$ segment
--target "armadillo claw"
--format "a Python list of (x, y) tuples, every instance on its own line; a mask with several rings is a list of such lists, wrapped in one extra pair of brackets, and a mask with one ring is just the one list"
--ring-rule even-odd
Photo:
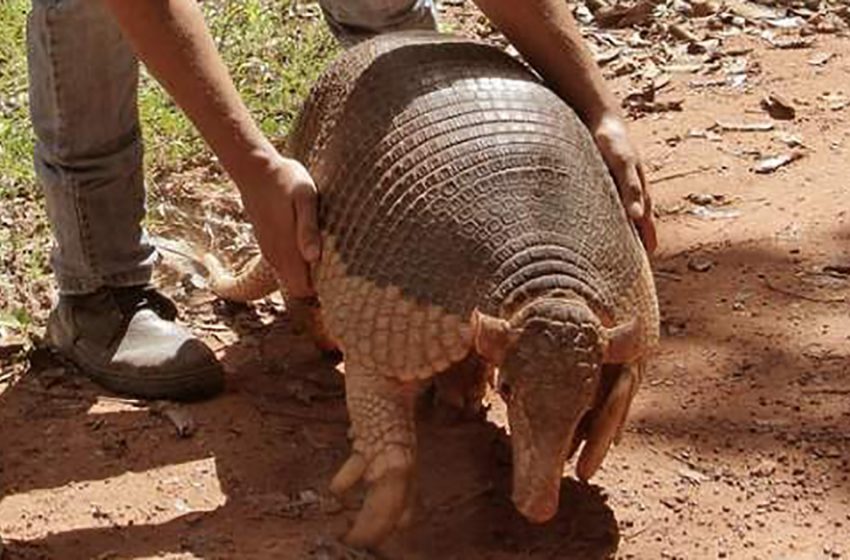
[(358, 453), (353, 453), (336, 474), (330, 484), (330, 491), (338, 496), (343, 494), (355, 485), (363, 476), (368, 465), (364, 457)]
[(330, 490), (337, 495), (345, 493), (361, 480), (365, 480), (370, 486), (364, 504), (355, 521), (354, 525), (344, 539), (345, 544), (357, 547), (372, 547), (378, 545), (395, 529), (409, 524), (412, 517), (414, 499), (413, 468), (413, 454), (402, 445), (390, 445), (375, 454), (369, 462), (362, 453), (354, 452), (334, 477), (330, 485)]
[(410, 473), (402, 470), (394, 469), (386, 473), (371, 486), (363, 506), (356, 519), (354, 526), (344, 538), (346, 544), (357, 547), (372, 547), (381, 543), (399, 524), (403, 520), (407, 502), (407, 495), (410, 484), (409, 479)]
[(625, 421), (625, 417), (634, 394), (633, 387), (635, 380), (630, 368), (625, 368), (615, 383), (608, 396), (600, 412), (593, 422), (586, 441), (579, 458), (576, 469), (578, 478), (586, 482), (592, 477), (601, 465), (611, 445)]

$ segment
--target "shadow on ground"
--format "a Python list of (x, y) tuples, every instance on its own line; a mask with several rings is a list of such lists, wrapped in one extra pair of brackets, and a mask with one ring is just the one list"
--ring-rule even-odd
[[(347, 419), (340, 375), (327, 363), (315, 359), (304, 338), (291, 333), (285, 319), (258, 332), (251, 316), (241, 319), (245, 335), (223, 353), (230, 382), (226, 394), (214, 400), (187, 406), (198, 427), (192, 438), (179, 438), (168, 421), (143, 408), (98, 414), (88, 412), (101, 398), (90, 383), (58, 374), (54, 362), (37, 363), (26, 376), (0, 396), (0, 484), (6, 496), (40, 495), (44, 489), (79, 488), (83, 500), (86, 487), (126, 475), (206, 459), (213, 461), (218, 487), (209, 490), (224, 497), (213, 511), (163, 515), (180, 492), (164, 504), (158, 492), (115, 495), (113, 504), (82, 509), (91, 515), (73, 517), (48, 498), (36, 498), (14, 527), (38, 536), (8, 540), (4, 560), (122, 558), (173, 556), (179, 558), (371, 558), (337, 545), (335, 539), (351, 520), (356, 497), (345, 508), (325, 493), (327, 482), (348, 455)], [(509, 456), (502, 432), (483, 421), (450, 421), (426, 405), (421, 415), (421, 503), (419, 521), (415, 528), (391, 540), (375, 557), (398, 558), (608, 558), (620, 541), (616, 519), (598, 489), (564, 479), (561, 514), (547, 526), (530, 526), (514, 510), (509, 500), (510, 473)], [(126, 501), (128, 514), (119, 514)]]

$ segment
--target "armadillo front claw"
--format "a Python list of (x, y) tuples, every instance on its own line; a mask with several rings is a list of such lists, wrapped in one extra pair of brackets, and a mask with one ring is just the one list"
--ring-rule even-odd
[(631, 367), (626, 367), (617, 380), (603, 405), (599, 414), (594, 420), (579, 458), (576, 469), (578, 477), (584, 481), (589, 480), (595, 473), (601, 465), (612, 443), (616, 441), (623, 428), (631, 401), (636, 391), (636, 385), (639, 380)]
[(398, 527), (408, 524), (410, 520), (413, 486), (413, 463), (412, 454), (401, 446), (393, 445), (378, 453), (368, 463), (362, 454), (355, 452), (342, 467), (331, 483), (330, 490), (339, 495), (353, 487), (359, 480), (364, 479), (370, 486), (362, 508), (358, 514), (354, 525), (344, 538), (346, 544), (357, 547), (373, 547), (379, 544)]

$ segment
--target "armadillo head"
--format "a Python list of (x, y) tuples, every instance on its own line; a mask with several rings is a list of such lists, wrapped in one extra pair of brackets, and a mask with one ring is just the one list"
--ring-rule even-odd
[[(598, 403), (603, 362), (623, 358), (622, 352), (631, 342), (627, 340), (635, 329), (608, 329), (581, 299), (545, 298), (530, 303), (508, 321), (496, 319), (479, 320), (478, 350), (495, 358), (499, 365), (498, 388), (507, 405), (513, 457), (513, 502), (520, 512), (532, 522), (543, 523), (557, 513), (563, 465), (579, 442), (579, 423)], [(603, 407), (603, 413), (595, 414), (590, 432), (597, 441), (587, 440), (578, 463), (578, 475), (584, 479), (589, 478), (598, 467), (625, 415), (622, 406), (614, 407), (613, 416), (604, 412), (612, 407)], [(627, 396), (619, 394), (616, 398), (627, 405), (633, 395), (630, 390)]]

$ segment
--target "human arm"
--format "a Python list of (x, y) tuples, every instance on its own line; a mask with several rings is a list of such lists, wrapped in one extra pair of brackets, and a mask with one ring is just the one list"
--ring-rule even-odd
[(317, 222), (317, 192), (311, 176), (298, 161), (282, 157), (258, 128), (237, 92), (207, 28), (198, 4), (193, 0), (147, 0), (143, 1), (105, 0), (106, 5), (139, 57), (195, 125), (237, 186), (265, 258), (272, 264), (292, 295), (305, 296), (313, 293), (307, 262), (317, 260), (321, 251)]
[(638, 228), (647, 251), (651, 253), (657, 244), (651, 199), (647, 187), (644, 169), (636, 149), (631, 141), (617, 102), (604, 80), (584, 41), (566, 2), (562, 0), (474, 0), (482, 11), (504, 34), (526, 60), (577, 113), (591, 132), (612, 174), (627, 212)]

